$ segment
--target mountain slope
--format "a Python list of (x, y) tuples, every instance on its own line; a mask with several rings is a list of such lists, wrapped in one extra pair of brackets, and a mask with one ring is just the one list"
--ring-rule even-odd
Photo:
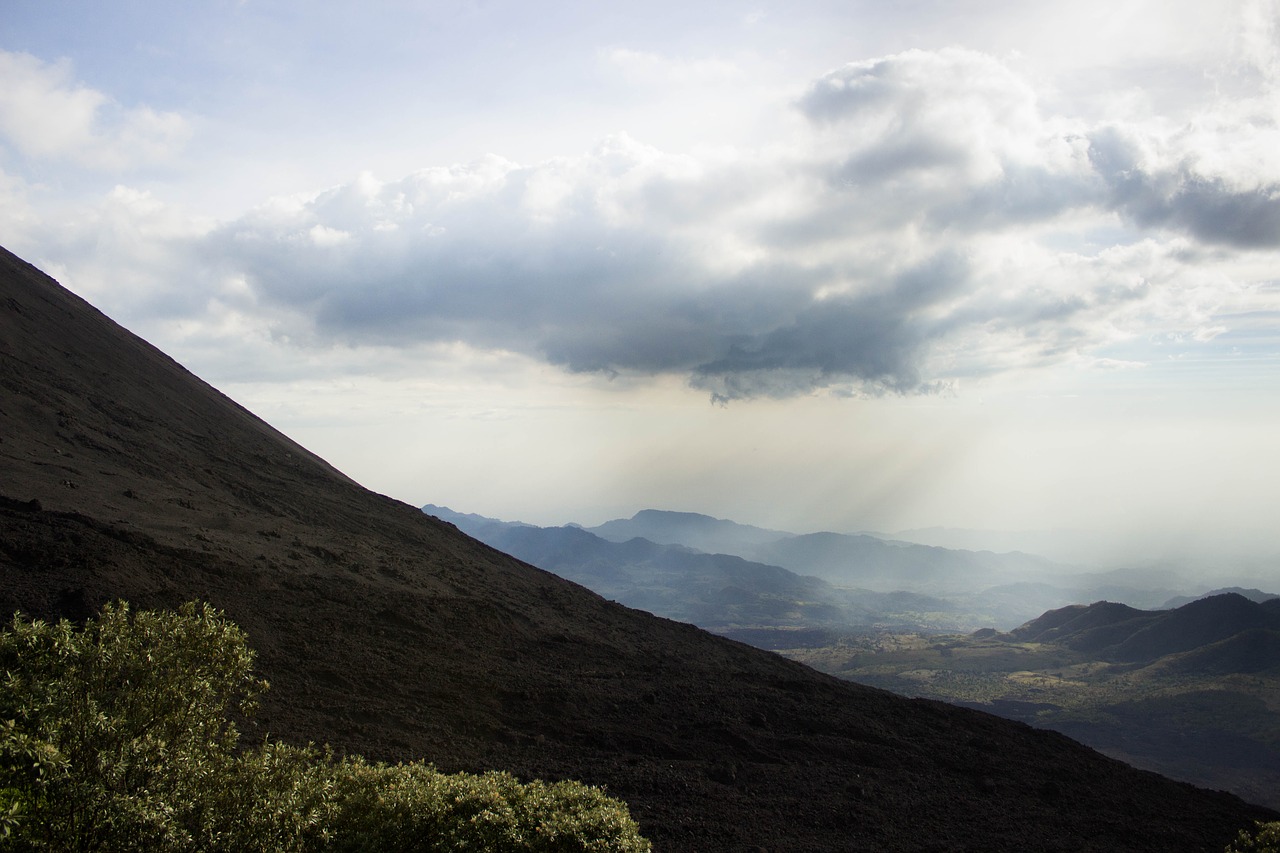
[(196, 597), (212, 602), (245, 628), (271, 686), (259, 727), (291, 741), (313, 740), (380, 759), (427, 758), (447, 770), (504, 767), (524, 776), (569, 777), (600, 785), (629, 802), (644, 830), (662, 850), (1220, 850), (1237, 829), (1272, 813), (1123, 766), (1061, 737), (982, 714), (846, 684), (770, 654), (620, 606), (468, 538), (453, 527), (355, 484), (15, 257), (0, 252), (0, 606), (44, 617), (85, 615), (115, 597), (142, 607), (170, 606)]

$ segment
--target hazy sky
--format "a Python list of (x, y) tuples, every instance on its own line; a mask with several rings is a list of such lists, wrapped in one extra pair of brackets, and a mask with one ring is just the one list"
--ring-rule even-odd
[(785, 529), (889, 530), (934, 525), (1007, 529), (1078, 527), (1187, 535), (1280, 526), (1280, 6), (1274, 0), (771, 2), (211, 2), (7, 0), (0, 21), (0, 241), (369, 487), (407, 501), (539, 523), (596, 522), (650, 506), (694, 511)]

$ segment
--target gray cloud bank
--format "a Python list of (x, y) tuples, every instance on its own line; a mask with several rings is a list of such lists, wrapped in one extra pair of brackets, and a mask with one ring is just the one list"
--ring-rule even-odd
[[(390, 183), (367, 177), (306, 199), (276, 200), (204, 237), (203, 253), (224, 278), (241, 281), (296, 339), (394, 346), (453, 341), (525, 354), (572, 371), (639, 375), (678, 374), (719, 400), (812, 393), (928, 393), (960, 378), (1071, 358), (1130, 333), (1152, 317), (1193, 333), (1213, 295), (1182, 290), (1188, 277), (1169, 273), (1199, 243), (1240, 251), (1280, 249), (1280, 183), (1199, 170), (1196, 149), (1150, 156), (1141, 125), (1092, 127), (1041, 112), (1034, 90), (995, 58), (962, 50), (907, 53), (844, 66), (816, 81), (795, 105), (805, 130), (788, 150), (689, 157), (665, 154), (620, 135), (582, 156), (523, 166), (493, 157), (462, 167), (427, 169)], [(1106, 246), (1089, 245), (1106, 228), (1124, 235)]]

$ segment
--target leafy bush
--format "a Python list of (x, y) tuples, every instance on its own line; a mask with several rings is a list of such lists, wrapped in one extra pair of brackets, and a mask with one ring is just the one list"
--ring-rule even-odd
[(339, 764), (334, 777), (340, 816), (335, 823), (335, 842), (331, 849), (359, 853), (389, 850), (406, 851), (466, 850), (561, 853), (587, 853), (591, 851), (649, 851), (648, 842), (641, 838), (624, 805), (593, 788), (574, 782), (521, 784), (511, 775), (499, 772), (446, 775), (420, 763), (394, 765), (370, 764), (357, 758)]
[(1235, 842), (1226, 848), (1225, 853), (1280, 853), (1280, 822), (1258, 822), (1254, 833), (1241, 831)]
[(270, 742), (243, 750), (231, 714), (250, 714), (266, 684), (251, 673), (254, 657), (241, 630), (212, 607), (188, 604), (178, 612), (132, 613), (122, 604), (109, 607), (79, 630), (66, 621), (54, 625), (16, 617), (0, 637), (0, 849), (87, 851), (368, 851), (473, 850), (553, 853), (650, 850), (624, 805), (593, 788), (572, 782), (522, 784), (506, 773), (445, 775), (422, 763), (385, 765), (354, 758), (335, 760), (325, 751)]
[(9, 630), (0, 634), (0, 667), (4, 672), (0, 716), (6, 723), (2, 788), (16, 792), (25, 813), (18, 816), (24, 842), (34, 848), (69, 850), (182, 850), (221, 832), (216, 823), (229, 817), (218, 806), (226, 779), (234, 774), (237, 731), (228, 713), (248, 713), (264, 684), (251, 676), (253, 657), (240, 630), (211, 608), (188, 605), (180, 612), (131, 614), (125, 605), (109, 606), (81, 631), (64, 621), (54, 625), (15, 618)]

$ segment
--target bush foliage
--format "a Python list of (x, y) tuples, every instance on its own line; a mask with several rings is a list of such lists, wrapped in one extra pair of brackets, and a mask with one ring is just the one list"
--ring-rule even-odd
[(1253, 833), (1241, 831), (1236, 841), (1227, 847), (1225, 853), (1280, 853), (1280, 822), (1258, 822)]
[(387, 765), (354, 758), (335, 759), (326, 750), (267, 741), (255, 748), (242, 748), (234, 717), (251, 714), (266, 683), (252, 674), (254, 656), (242, 631), (211, 606), (188, 604), (178, 612), (133, 612), (119, 603), (79, 628), (65, 621), (54, 624), (14, 617), (0, 644), (0, 849), (20, 851), (409, 851), (470, 850), (563, 853), (650, 850), (623, 803), (576, 782), (522, 783), (506, 773), (444, 774), (421, 762)]

